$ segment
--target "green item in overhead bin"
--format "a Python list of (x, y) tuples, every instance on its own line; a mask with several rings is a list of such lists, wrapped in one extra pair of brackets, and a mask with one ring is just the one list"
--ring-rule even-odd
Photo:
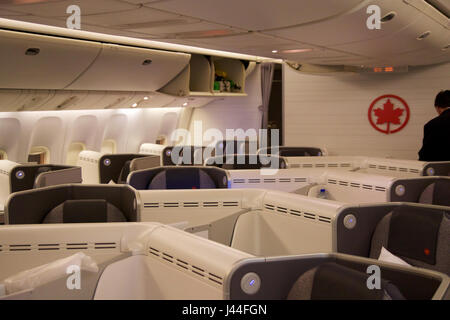
[(214, 91), (220, 91), (220, 81), (215, 81), (214, 84)]

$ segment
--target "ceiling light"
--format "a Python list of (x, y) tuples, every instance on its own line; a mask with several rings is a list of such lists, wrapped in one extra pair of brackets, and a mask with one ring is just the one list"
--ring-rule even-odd
[(428, 37), (431, 33), (431, 31), (427, 31), (417, 37), (417, 40), (422, 40)]
[(132, 108), (136, 108), (138, 105), (139, 104), (135, 103), (132, 105)]
[(184, 107), (188, 106), (188, 103), (187, 102), (183, 104)]
[(272, 53), (276, 53), (274, 54), (278, 53), (278, 50), (272, 50)]
[(303, 49), (297, 49), (285, 50), (281, 52), (287, 54), (299, 53), (308, 52), (313, 51), (313, 49), (309, 48), (305, 48)]
[(383, 23), (384, 23), (388, 22), (395, 18), (396, 14), (396, 12), (390, 12), (384, 16), (379, 20)]
[(144, 100), (149, 100), (149, 97), (147, 95), (145, 98), (144, 96)]

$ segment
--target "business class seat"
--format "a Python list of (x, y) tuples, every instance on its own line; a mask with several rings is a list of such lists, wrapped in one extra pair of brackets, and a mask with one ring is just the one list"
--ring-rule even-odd
[(136, 171), (131, 174), (129, 180), (129, 184), (137, 190), (154, 190), (177, 189), (213, 189), (226, 188), (228, 187), (228, 183), (226, 171), (212, 167), (188, 167), (168, 166), (158, 168)]
[(430, 204), (445, 206), (450, 206), (450, 179), (446, 179), (442, 178), (437, 181), (432, 183), (426, 187), (420, 196), (419, 203)]
[(327, 254), (320, 254), (280, 256), (255, 258), (235, 267), (229, 278), (230, 300), (349, 300), (444, 300), (449, 298), (450, 294), (447, 290), (448, 286), (448, 276), (438, 272), (414, 268), (406, 268), (393, 264), (366, 258), (333, 253)]
[(136, 194), (130, 187), (125, 185), (117, 186), (62, 185), (15, 193), (10, 198), (6, 206), (5, 213), (5, 224), (39, 224), (62, 223), (91, 223), (114, 222), (136, 222), (138, 219), (138, 212)]
[(205, 166), (213, 166), (228, 170), (237, 170), (260, 169), (266, 168), (279, 169), (286, 169), (286, 164), (285, 160), (281, 157), (275, 156), (259, 155), (239, 154), (230, 155), (218, 156), (210, 158), (205, 160)]
[(375, 259), (379, 257), (383, 247), (396, 256), (413, 266), (434, 270), (448, 274), (450, 274), (450, 217), (442, 211), (427, 211), (422, 208), (404, 207), (398, 207), (389, 213), (380, 220), (377, 225), (371, 240), (370, 257)]
[(138, 169), (156, 167), (160, 166), (160, 156), (137, 154), (103, 154), (99, 152), (85, 150), (85, 151), (80, 152), (77, 164), (82, 168), (83, 179), (83, 183), (88, 184), (125, 184), (129, 173)]
[(272, 155), (276, 155), (286, 157), (302, 157), (323, 156), (326, 152), (320, 148), (312, 147), (290, 147), (280, 146), (278, 147), (263, 148), (258, 150), (258, 154)]
[(367, 285), (368, 274), (333, 262), (328, 262), (313, 268), (304, 273), (296, 280), (289, 293), (287, 299), (290, 300), (406, 300), (397, 287), (388, 281), (381, 279), (380, 283), (381, 289), (369, 289)]

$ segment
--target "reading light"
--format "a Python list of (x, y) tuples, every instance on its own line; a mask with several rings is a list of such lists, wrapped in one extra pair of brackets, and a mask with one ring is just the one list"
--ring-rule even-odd
[(25, 176), (25, 175), (24, 171), (20, 170), (21, 171), (17, 171), (16, 174), (16, 178), (20, 180), (24, 178)]
[(272, 50), (272, 53), (278, 53), (278, 50)]
[(184, 107), (188, 106), (188, 103), (187, 102), (183, 104)]
[(417, 37), (417, 41), (418, 39), (419, 41), (424, 39), (428, 37), (431, 33), (431, 31), (427, 31)]
[(145, 98), (144, 96), (144, 100), (149, 100), (149, 97), (147, 95)]
[(135, 103), (132, 105), (132, 108), (136, 108), (138, 105), (139, 104)]

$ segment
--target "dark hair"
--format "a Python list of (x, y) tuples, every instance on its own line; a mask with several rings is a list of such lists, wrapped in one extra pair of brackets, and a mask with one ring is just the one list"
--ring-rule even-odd
[(450, 90), (443, 90), (437, 94), (435, 101), (435, 107), (444, 108), (450, 107)]

